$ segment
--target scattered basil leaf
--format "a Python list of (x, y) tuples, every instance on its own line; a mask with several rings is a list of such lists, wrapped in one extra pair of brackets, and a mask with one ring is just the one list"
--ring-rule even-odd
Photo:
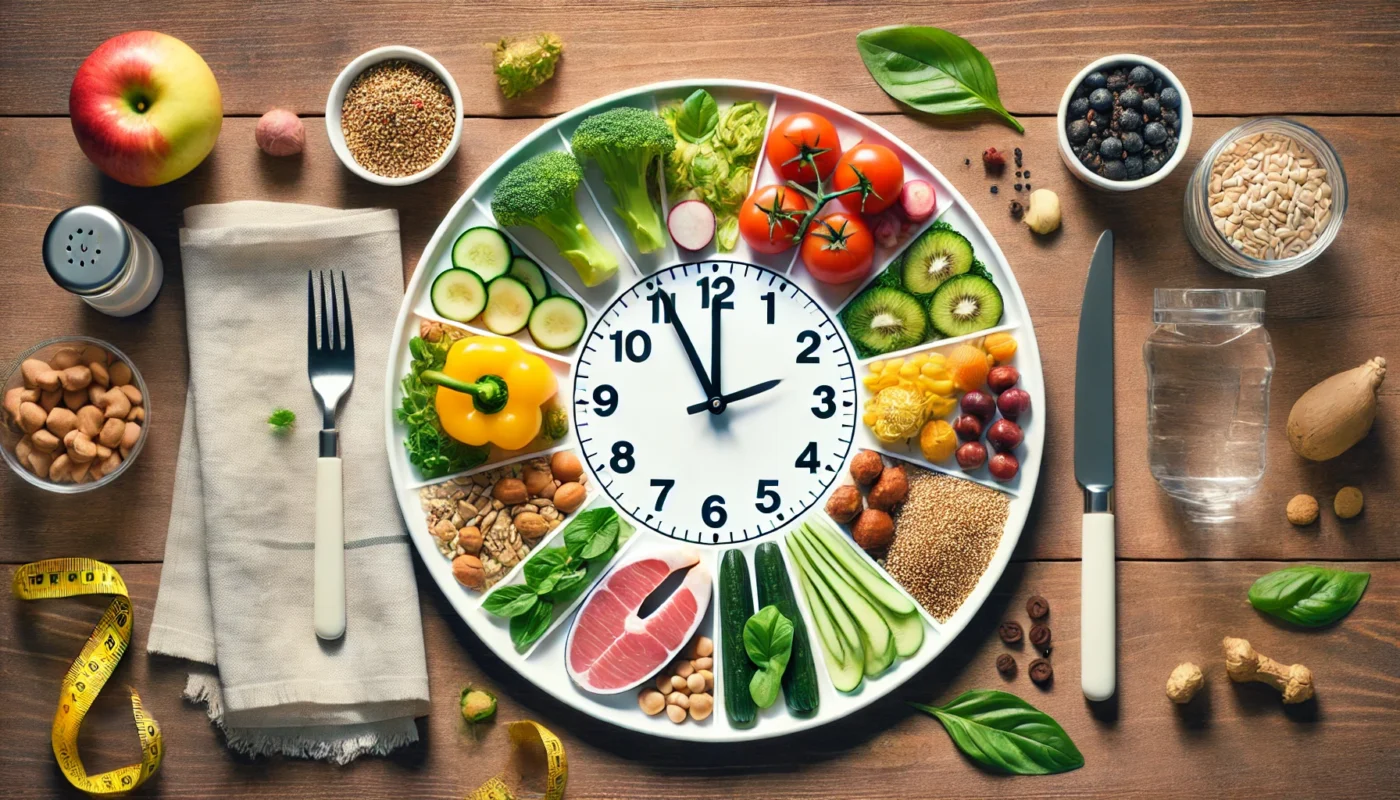
[(1370, 573), (1351, 572), (1308, 565), (1297, 565), (1266, 574), (1255, 581), (1248, 592), (1248, 599), (1255, 608), (1279, 618), (1306, 627), (1318, 627), (1338, 621), (1353, 609), (1359, 601), (1369, 582)]
[(991, 690), (973, 690), (965, 693), (943, 707), (910, 703), (916, 708), (932, 715), (943, 725), (961, 752), (986, 767), (1019, 775), (1038, 775), (1065, 772), (1084, 766), (1084, 758), (1062, 727), (1052, 718), (1013, 694)]
[(944, 30), (931, 27), (906, 25), (869, 29), (857, 35), (857, 46), (866, 67), (879, 86), (893, 98), (923, 112), (938, 115), (957, 114), (986, 109), (1000, 116), (1021, 133), (1025, 128), (1002, 106), (994, 69), (986, 57), (974, 46), (961, 37)]
[(510, 631), (513, 642), (517, 648), (523, 650), (542, 636), (548, 628), (552, 619), (554, 607), (553, 603), (541, 598), (532, 606), (528, 612), (519, 616), (512, 617), (510, 623)]
[(683, 102), (676, 123), (676, 134), (692, 144), (700, 144), (713, 136), (719, 123), (719, 108), (713, 97), (705, 89), (697, 89)]
[(296, 414), (291, 410), (284, 408), (279, 408), (274, 410), (268, 418), (267, 423), (271, 426), (274, 431), (279, 432), (290, 430), (296, 419)]
[(510, 585), (495, 590), (486, 597), (483, 606), (486, 611), (497, 616), (508, 618), (513, 618), (526, 613), (534, 607), (539, 599), (537, 593), (529, 587), (524, 585)]
[(759, 668), (750, 680), (750, 694), (756, 705), (761, 708), (771, 707), (777, 699), (781, 684), (781, 678), (790, 658), (794, 631), (794, 626), (773, 604), (764, 607), (746, 621), (743, 630), (743, 637), (745, 649), (750, 659)]

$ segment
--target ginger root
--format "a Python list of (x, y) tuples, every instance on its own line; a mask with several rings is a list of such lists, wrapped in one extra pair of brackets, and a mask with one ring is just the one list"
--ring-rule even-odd
[(1204, 678), (1201, 668), (1196, 664), (1189, 662), (1184, 662), (1176, 667), (1169, 677), (1166, 687), (1166, 694), (1172, 702), (1179, 704), (1189, 703), (1196, 695), (1204, 685)]
[(1255, 651), (1247, 640), (1227, 636), (1223, 641), (1227, 672), (1232, 681), (1241, 683), (1255, 681), (1267, 684), (1282, 692), (1285, 705), (1305, 702), (1313, 697), (1313, 677), (1310, 669), (1300, 664), (1284, 665)]

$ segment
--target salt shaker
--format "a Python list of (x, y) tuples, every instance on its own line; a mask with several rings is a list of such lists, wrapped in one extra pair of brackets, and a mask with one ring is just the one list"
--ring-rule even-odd
[(101, 206), (87, 205), (69, 208), (59, 213), (50, 224), (44, 237), (43, 256), (48, 274), (59, 286), (76, 295), (96, 310), (115, 317), (131, 316), (146, 308), (155, 298), (163, 284), (163, 262), (146, 235)]

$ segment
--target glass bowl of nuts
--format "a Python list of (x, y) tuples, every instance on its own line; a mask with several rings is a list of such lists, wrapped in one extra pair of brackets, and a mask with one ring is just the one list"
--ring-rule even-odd
[(404, 46), (387, 46), (370, 50), (350, 62), (334, 80), (327, 101), (325, 115), (327, 131), (333, 150), (347, 168), (358, 177), (381, 185), (400, 186), (418, 183), (439, 172), (455, 155), (461, 143), (463, 123), (463, 101), (457, 85), (442, 63), (418, 49)]
[(1347, 205), (1347, 182), (1339, 155), (1323, 137), (1307, 125), (1281, 118), (1260, 118), (1246, 122), (1223, 135), (1202, 158), (1193, 173), (1185, 191), (1184, 224), (1189, 242), (1206, 261), (1226, 272), (1245, 277), (1268, 277), (1296, 270), (1320, 256), (1338, 235)]
[(145, 382), (128, 357), (111, 344), (86, 336), (67, 336), (40, 342), (20, 356), (5, 375), (3, 397), (4, 422), (0, 427), (0, 451), (6, 464), (27, 483), (55, 493), (72, 494), (93, 490), (117, 479), (136, 459), (144, 445), (149, 427), (149, 399)]

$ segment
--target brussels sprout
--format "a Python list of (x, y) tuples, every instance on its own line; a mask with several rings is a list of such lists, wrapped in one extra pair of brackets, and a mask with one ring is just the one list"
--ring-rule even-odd
[(488, 691), (468, 686), (461, 691), (460, 698), (460, 704), (461, 712), (466, 721), (473, 724), (486, 721), (494, 717), (497, 709), (497, 700), (495, 695)]

